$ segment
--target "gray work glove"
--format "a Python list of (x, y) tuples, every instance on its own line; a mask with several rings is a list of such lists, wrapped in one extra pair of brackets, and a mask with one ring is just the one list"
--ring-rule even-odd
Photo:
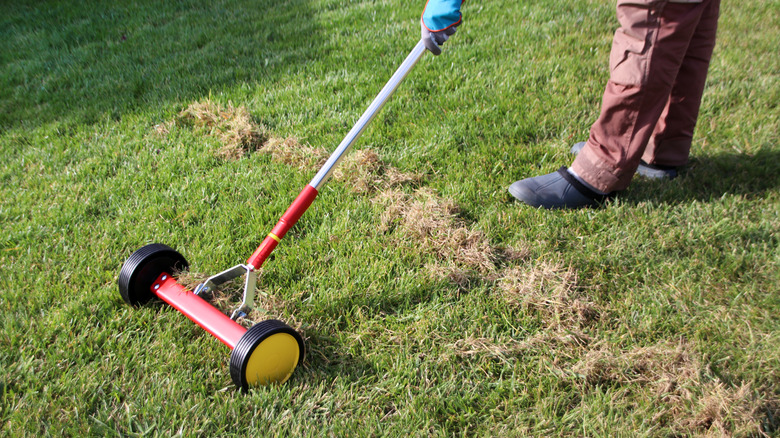
[(425, 42), (426, 48), (431, 51), (435, 55), (439, 55), (441, 52), (441, 47), (457, 30), (457, 26), (449, 27), (441, 31), (432, 32), (426, 28), (423, 23), (421, 27), (421, 36)]
[(421, 36), (427, 48), (435, 55), (441, 54), (441, 47), (456, 31), (462, 20), (462, 16), (460, 12), (460, 7), (463, 0), (428, 0), (421, 16)]

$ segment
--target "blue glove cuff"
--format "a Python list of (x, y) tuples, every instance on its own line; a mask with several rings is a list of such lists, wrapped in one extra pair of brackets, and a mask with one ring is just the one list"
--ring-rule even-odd
[(431, 32), (437, 32), (460, 24), (462, 19), (460, 11), (462, 0), (428, 0), (426, 5), (423, 11), (421, 19), (424, 26)]

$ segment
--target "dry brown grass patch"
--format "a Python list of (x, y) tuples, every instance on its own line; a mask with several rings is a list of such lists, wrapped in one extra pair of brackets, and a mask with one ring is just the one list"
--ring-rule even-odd
[(655, 401), (654, 405), (662, 408), (652, 420), (670, 427), (676, 432), (684, 435), (701, 433), (718, 436), (766, 436), (761, 429), (763, 413), (776, 408), (777, 400), (766, 394), (763, 400), (757, 400), (756, 393), (746, 382), (736, 387), (726, 385), (717, 378), (707, 378), (708, 370), (702, 366), (689, 341), (663, 342), (656, 345), (616, 353), (604, 345), (587, 353), (571, 370), (582, 376), (585, 387), (606, 386), (635, 386), (646, 390)]
[(384, 168), (383, 177), (383, 186), (388, 187), (392, 187), (409, 184), (418, 184), (423, 180), (423, 175), (416, 173), (411, 173), (403, 172), (392, 166), (388, 166)]
[(173, 124), (172, 122), (165, 122), (167, 123), (163, 123), (155, 125), (154, 128), (155, 133), (156, 133), (161, 136), (166, 136), (170, 133), (170, 129)]
[(260, 149), (260, 152), (270, 154), (274, 161), (303, 170), (321, 166), (327, 160), (327, 153), (324, 149), (315, 147), (308, 144), (302, 144), (294, 137), (289, 137), (285, 139), (270, 137)]
[(739, 387), (729, 387), (719, 381), (709, 383), (704, 386), (702, 396), (693, 403), (693, 410), (688, 412), (678, 406), (668, 415), (679, 422), (678, 428), (682, 431), (705, 431), (708, 435), (728, 437), (735, 436), (770, 436), (763, 432), (761, 416), (770, 408), (766, 399), (763, 403), (755, 399), (754, 392), (749, 384), (744, 383)]
[(396, 190), (389, 189), (380, 193), (374, 200), (384, 205), (385, 209), (381, 217), (380, 230), (387, 231), (394, 229), (396, 236), (413, 245), (423, 252), (436, 254), (440, 260), (450, 263), (438, 267), (449, 265), (455, 268), (472, 269), (484, 274), (494, 272), (499, 256), (496, 249), (492, 246), (483, 232), (469, 228), (457, 217), (458, 207), (452, 200), (440, 198), (428, 189), (419, 189), (412, 195)]
[[(195, 102), (179, 113), (175, 121), (184, 125), (204, 129), (208, 135), (218, 139), (223, 146), (215, 153), (221, 158), (231, 160), (239, 159), (247, 153), (257, 149), (269, 138), (265, 128), (254, 122), (247, 109), (242, 106), (236, 107), (229, 103), (226, 108), (208, 98), (207, 100), (200, 102)], [(163, 125), (156, 125), (157, 133), (166, 134), (170, 126)]]
[(429, 263), (424, 266), (424, 271), (428, 273), (432, 279), (446, 280), (458, 286), (461, 290), (466, 291), (470, 290), (473, 278), (466, 269), (460, 267), (451, 262), (447, 262), (443, 263)]
[(499, 293), (507, 303), (538, 314), (548, 328), (559, 328), (566, 329), (588, 325), (599, 318), (599, 308), (582, 293), (577, 285), (577, 275), (573, 268), (557, 263), (545, 261), (535, 261), (521, 266), (517, 266), (506, 270), (498, 282)]
[(457, 356), (466, 357), (485, 355), (493, 357), (507, 357), (542, 348), (555, 348), (557, 361), (559, 356), (573, 358), (577, 350), (580, 350), (591, 342), (591, 338), (587, 335), (579, 332), (561, 333), (540, 332), (535, 335), (521, 341), (510, 339), (501, 341), (487, 338), (470, 336), (459, 340), (449, 346)]
[(420, 175), (402, 172), (396, 168), (385, 164), (372, 149), (364, 149), (355, 151), (345, 157), (333, 174), (335, 180), (349, 184), (353, 191), (357, 193), (371, 193), (383, 188), (387, 188), (414, 183), (418, 183), (423, 179)]
[(366, 193), (373, 190), (382, 183), (380, 172), (382, 165), (378, 155), (370, 149), (361, 150), (355, 151), (344, 158), (339, 167), (335, 169), (333, 175), (335, 180), (349, 183), (353, 190), (358, 193)]
[(514, 340), (510, 340), (503, 342), (498, 342), (494, 340), (482, 337), (476, 337), (471, 336), (458, 340), (450, 346), (458, 356), (467, 357), (480, 355), (497, 356), (508, 356), (513, 355), (523, 349), (522, 343)]
[(499, 248), (493, 245), (484, 232), (468, 227), (459, 216), (459, 208), (453, 200), (441, 198), (428, 188), (421, 188), (411, 194), (396, 188), (390, 187), (377, 193), (373, 200), (384, 208), (380, 220), (379, 232), (389, 233), (402, 244), (413, 246), (418, 251), (437, 255), (437, 261), (426, 264), (425, 270), (431, 278), (448, 280), (464, 290), (470, 289), (473, 280), (481, 280), (494, 281), (502, 276), (498, 266), (504, 263), (526, 259), (530, 252), (524, 248)]
[[(332, 172), (334, 180), (348, 184), (353, 192), (362, 194), (374, 192), (379, 188), (392, 187), (421, 181), (421, 176), (414, 174), (403, 173), (397, 169), (382, 162), (378, 155), (369, 148), (348, 153)], [(329, 156), (327, 150), (306, 144), (302, 144), (294, 137), (283, 139), (270, 137), (260, 149), (261, 152), (270, 154), (274, 161), (301, 169), (309, 169), (318, 168), (324, 165)]]
[(583, 376), (586, 384), (591, 386), (609, 384), (626, 384), (630, 383), (649, 384), (653, 385), (659, 395), (675, 390), (686, 396), (690, 395), (688, 384), (692, 383), (698, 385), (701, 366), (698, 360), (689, 353), (690, 346), (687, 342), (681, 341), (675, 345), (666, 343), (650, 347), (638, 348), (629, 351), (616, 354), (604, 345), (590, 351), (585, 356), (573, 369), (577, 373)]
[[(179, 113), (174, 120), (153, 126), (157, 135), (166, 136), (174, 126), (179, 125), (205, 130), (206, 135), (217, 138), (223, 146), (214, 153), (219, 157), (230, 161), (241, 158), (250, 152), (258, 150), (271, 155), (274, 161), (301, 169), (309, 169), (322, 166), (328, 158), (328, 150), (301, 143), (294, 137), (283, 138), (271, 137), (265, 128), (254, 121), (246, 108), (242, 106), (236, 107), (229, 102), (226, 107), (207, 98), (205, 101), (195, 102)], [(416, 174), (402, 172), (395, 168), (384, 164), (376, 153), (368, 149), (349, 153), (334, 171), (334, 179), (350, 184), (354, 191), (360, 193), (372, 192), (378, 189), (420, 182), (423, 176)]]

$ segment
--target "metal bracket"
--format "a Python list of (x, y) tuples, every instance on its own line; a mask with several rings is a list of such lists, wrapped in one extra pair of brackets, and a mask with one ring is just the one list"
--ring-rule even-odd
[(248, 311), (254, 307), (256, 288), (257, 272), (253, 266), (249, 265), (239, 264), (208, 278), (205, 282), (198, 285), (194, 290), (194, 294), (199, 295), (212, 290), (216, 287), (222, 284), (246, 274), (243, 297), (240, 307), (233, 312), (230, 318), (235, 321), (240, 317), (246, 316)]

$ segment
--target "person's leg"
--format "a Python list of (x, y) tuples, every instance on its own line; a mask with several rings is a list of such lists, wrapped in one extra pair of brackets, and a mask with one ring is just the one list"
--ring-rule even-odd
[(715, 45), (720, 0), (712, 0), (705, 8), (691, 40), (674, 84), (667, 104), (656, 125), (642, 157), (643, 162), (651, 165), (679, 167), (687, 163), (710, 61)]
[(591, 128), (590, 136), (585, 146), (574, 161), (571, 168), (585, 182), (603, 193), (625, 189), (635, 173), (653, 130), (665, 108), (690, 42), (703, 14), (713, 0), (706, 0), (702, 3), (693, 4), (646, 0), (618, 0), (617, 6), (618, 18), (621, 26), (615, 34), (610, 59), (610, 77), (603, 96), (600, 116)]

